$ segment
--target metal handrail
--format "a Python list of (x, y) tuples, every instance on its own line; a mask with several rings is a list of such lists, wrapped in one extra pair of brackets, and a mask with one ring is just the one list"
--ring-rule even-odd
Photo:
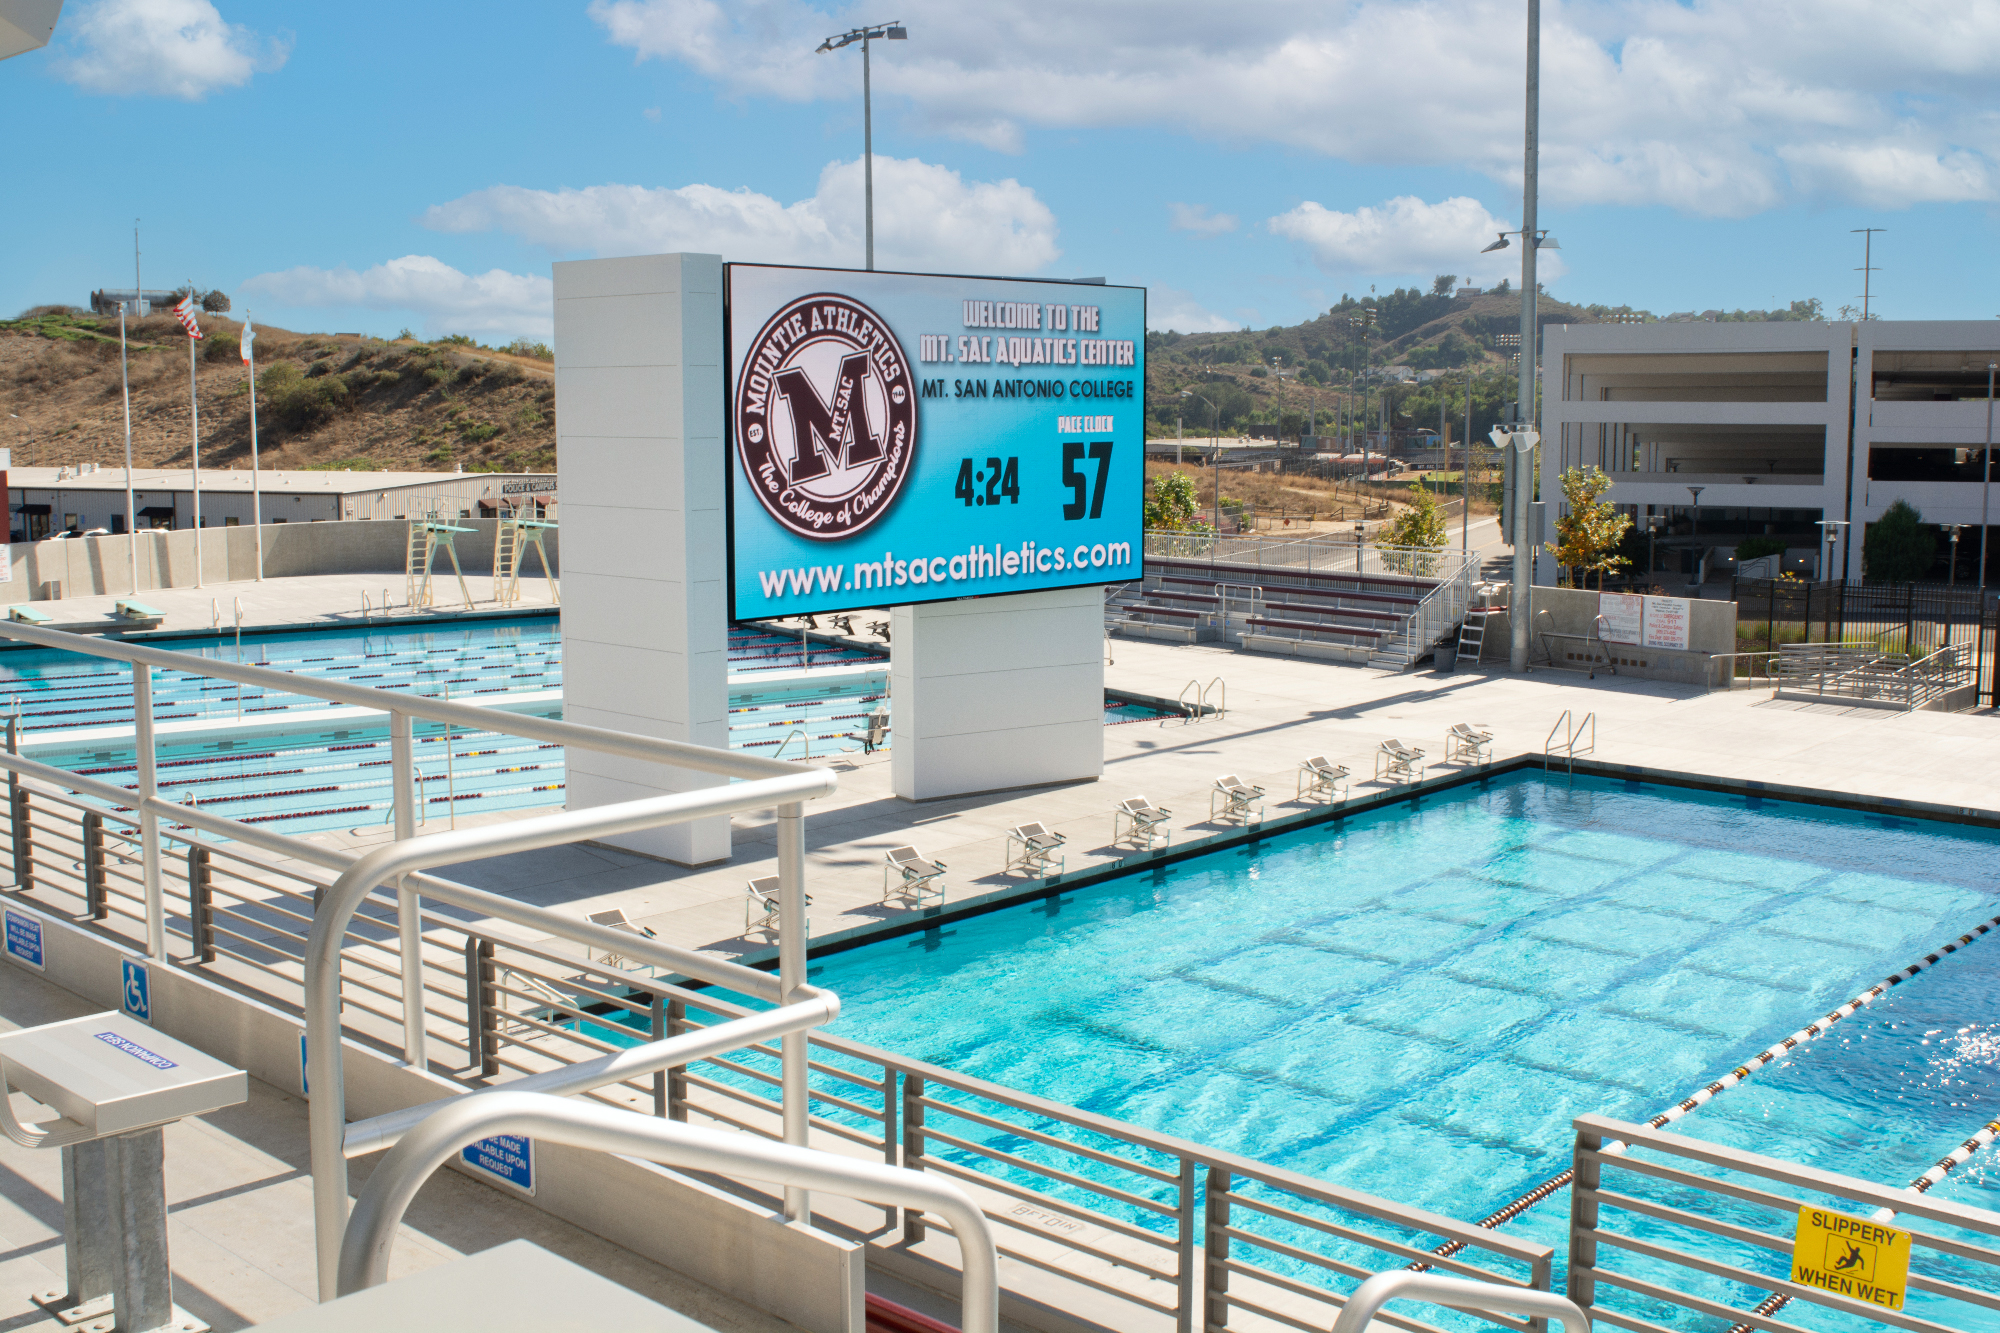
[[(134, 808), (139, 814), (148, 956), (167, 959), (160, 821), (162, 817), (341, 872), (316, 915), (306, 955), (307, 1067), (311, 1087), (309, 1123), (321, 1297), (331, 1299), (347, 1196), (345, 1159), (341, 1147), (345, 1100), (338, 1007), (342, 945), (356, 908), (379, 887), (393, 883), (398, 901), (405, 1058), (416, 1069), (426, 1068), (419, 891), (472, 910), (790, 1005), (821, 996), (805, 983), (803, 801), (832, 794), (838, 779), (827, 769), (519, 714), (503, 714), (415, 694), (296, 676), (280, 670), (4, 622), (0, 636), (131, 664), (138, 794), (3, 753), (0, 767)], [(398, 840), (359, 857), (166, 800), (157, 795), (151, 673), (157, 668), (315, 697), (389, 714)], [(779, 874), (783, 887), (779, 977), (592, 924), (419, 873), (432, 867), (776, 805)], [(476, 829), (419, 835), (415, 832), (410, 721), (415, 717), (654, 762), (743, 781)], [(802, 1146), (807, 1132), (806, 1047), (800, 1030), (783, 1035), (784, 1141)], [(809, 1221), (809, 1198), (788, 1190), (784, 1209), (789, 1220)], [(827, 1020), (801, 1011), (800, 1029)]]
[(1210, 708), (1207, 702), (1208, 691), (1212, 688), (1218, 692), (1218, 703), (1211, 708), (1211, 715), (1220, 718), (1226, 717), (1226, 682), (1219, 676), (1201, 688), (1199, 699), (1200, 704), (1205, 708)]
[(804, 741), (804, 758), (810, 759), (810, 744), (811, 738), (803, 728), (794, 727), (786, 734), (772, 754), (773, 758), (781, 757), (785, 748), (794, 737), (801, 737)]
[[(1595, 715), (1593, 711), (1570, 727), (1572, 711), (1565, 709), (1545, 739), (1544, 752), (1544, 768), (1547, 772), (1549, 759), (1555, 754), (1563, 754), (1567, 757), (1569, 775), (1574, 777), (1574, 760), (1578, 755), (1594, 753), (1595, 740)], [(1559, 744), (1555, 739), (1558, 732), (1563, 732), (1564, 738)], [(1581, 743), (1587, 729), (1589, 737), (1588, 744)]]
[(787, 1145), (513, 1091), (447, 1105), (410, 1132), (375, 1170), (357, 1203), (340, 1250), (338, 1290), (341, 1296), (385, 1282), (396, 1229), (421, 1184), (459, 1150), (492, 1134), (510, 1133), (699, 1170), (722, 1170), (799, 1189), (817, 1189), (935, 1212), (945, 1219), (961, 1247), (962, 1326), (966, 1333), (998, 1333), (998, 1252), (981, 1209), (961, 1187), (927, 1174)]
[(1405, 1270), (1378, 1273), (1364, 1281), (1345, 1301), (1331, 1333), (1364, 1333), (1385, 1303), (1394, 1299), (1416, 1299), (1461, 1310), (1529, 1315), (1539, 1319), (1559, 1319), (1567, 1333), (1590, 1333), (1591, 1321), (1583, 1309), (1572, 1300), (1552, 1293)]

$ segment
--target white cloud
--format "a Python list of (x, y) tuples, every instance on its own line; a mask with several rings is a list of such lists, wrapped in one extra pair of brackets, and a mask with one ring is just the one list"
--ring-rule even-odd
[[(674, 188), (610, 185), (550, 191), (513, 186), (493, 186), (429, 209), (421, 220), (432, 229), (456, 233), (502, 231), (555, 252), (606, 255), (684, 251), (722, 253), (727, 259), (858, 267), (863, 255), (863, 169), (858, 161), (831, 164), (823, 170), (813, 197), (788, 204), (747, 189), (728, 190), (700, 183)], [(1059, 257), (1056, 218), (1031, 189), (1014, 180), (967, 183), (956, 171), (929, 163), (878, 156), (874, 164), (877, 267), (1026, 274), (1041, 269)]]
[[(2000, 72), (2000, 7), (1953, 0), (1700, 0), (1569, 0), (1543, 12), (1543, 192), (1550, 204), (1663, 204), (1702, 215), (1741, 215), (1797, 201), (1841, 200), (1879, 206), (2000, 196), (2000, 118), (1991, 114), (1991, 85)], [(1049, 6), (1039, 0), (908, 0), (909, 41), (878, 46), (873, 66), (877, 113), (906, 106), (921, 128), (1016, 152), (1026, 129), (1140, 125), (1169, 127), (1227, 142), (1273, 142), (1355, 161), (1467, 166), (1510, 184), (1520, 178), (1522, 11), (1517, 0), (1279, 0), (1220, 9), (1204, 0), (1153, 0), (1138, 22), (1129, 4)], [(859, 94), (853, 51), (816, 55), (819, 39), (848, 22), (801, 0), (595, 0), (588, 11), (612, 41), (643, 59), (678, 62), (731, 91), (794, 101), (853, 101)]]
[(63, 77), (88, 91), (117, 95), (151, 94), (199, 101), (212, 91), (244, 85), (254, 73), (282, 67), (289, 53), (289, 42), (262, 38), (247, 27), (226, 23), (211, 0), (99, 0), (76, 13), (65, 34), (76, 51), (57, 65)]
[(256, 276), (244, 282), (239, 290), (294, 308), (358, 308), (415, 314), (432, 335), (454, 332), (548, 337), (552, 331), (553, 285), (549, 277), (517, 274), (497, 269), (478, 275), (466, 274), (431, 256), (409, 255), (358, 272), (345, 266), (332, 269), (301, 267)]
[(1238, 227), (1238, 217), (1227, 214), (1211, 214), (1207, 206), (1171, 202), (1168, 206), (1171, 228), (1186, 231), (1202, 237), (1210, 237), (1233, 231)]
[(1151, 284), (1147, 290), (1147, 323), (1150, 330), (1170, 330), (1186, 333), (1232, 330), (1241, 327), (1241, 321), (1216, 314), (1198, 302), (1191, 294), (1172, 287)]
[[(1505, 250), (1481, 255), (1483, 248), (1513, 224), (1496, 217), (1477, 201), (1461, 195), (1432, 204), (1413, 196), (1401, 196), (1375, 207), (1365, 206), (1344, 213), (1309, 201), (1267, 221), (1271, 233), (1303, 244), (1321, 271), (1333, 276), (1357, 275), (1422, 278), (1425, 284), (1437, 273), (1454, 272), (1471, 281), (1486, 282), (1520, 274), (1519, 237)], [(1541, 281), (1550, 281), (1566, 272), (1557, 252), (1544, 249), (1537, 258)]]

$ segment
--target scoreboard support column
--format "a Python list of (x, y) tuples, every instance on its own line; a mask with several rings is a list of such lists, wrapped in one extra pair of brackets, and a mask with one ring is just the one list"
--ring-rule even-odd
[[(722, 267), (719, 255), (677, 254), (554, 264), (558, 454), (564, 487), (561, 514), (565, 718), (572, 722), (721, 748), (728, 744)], [(567, 807), (578, 809), (715, 785), (726, 779), (589, 752), (568, 753)], [(730, 856), (729, 819), (720, 816), (609, 840), (634, 851), (688, 866), (723, 861)]]
[(911, 801), (1100, 778), (1103, 770), (1103, 592), (1095, 586), (894, 607), (891, 644), (892, 780), (896, 796)]

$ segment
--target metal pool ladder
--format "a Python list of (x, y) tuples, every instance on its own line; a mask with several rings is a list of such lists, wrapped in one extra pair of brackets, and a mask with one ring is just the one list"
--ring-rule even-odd
[[(1587, 755), (1594, 752), (1595, 734), (1595, 711), (1586, 715), (1581, 721), (1571, 724), (1572, 712), (1565, 708), (1545, 740), (1544, 753), (1544, 769), (1548, 770), (1551, 757), (1559, 754), (1566, 758), (1567, 770), (1572, 781), (1574, 776), (1574, 759), (1579, 755)], [(1559, 732), (1563, 739), (1557, 739)]]

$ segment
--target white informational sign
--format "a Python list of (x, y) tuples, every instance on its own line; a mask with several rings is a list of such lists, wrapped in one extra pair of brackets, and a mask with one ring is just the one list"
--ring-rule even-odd
[(1644, 600), (1644, 647), (1685, 651), (1689, 644), (1690, 600), (1682, 598), (1647, 596)]
[(1646, 598), (1635, 594), (1601, 594), (1598, 614), (1601, 620), (1600, 635), (1603, 642), (1636, 645), (1642, 642), (1642, 629)]

